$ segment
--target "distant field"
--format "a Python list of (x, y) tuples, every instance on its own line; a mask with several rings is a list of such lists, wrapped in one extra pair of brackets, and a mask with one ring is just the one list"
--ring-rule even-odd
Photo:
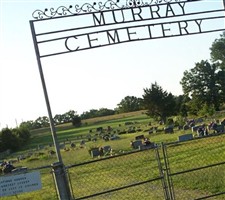
[[(71, 140), (75, 139), (78, 136), (85, 135), (89, 134), (89, 130), (91, 129), (95, 129), (100, 126), (102, 126), (105, 128), (108, 126), (112, 126), (113, 128), (117, 128), (119, 123), (120, 124), (124, 125), (124, 122), (129, 121), (134, 121), (132, 122), (139, 121), (137, 122), (146, 121), (150, 121), (151, 119), (146, 115), (144, 109), (143, 111), (139, 111), (133, 112), (114, 115), (108, 116), (100, 117), (84, 120), (82, 122), (82, 126), (78, 128), (75, 128), (71, 123), (65, 124), (60, 125), (56, 127), (57, 134), (59, 142), (63, 142), (68, 139)], [(31, 131), (31, 136), (32, 134), (31, 140), (28, 145), (24, 147), (24, 149), (35, 148), (39, 145), (47, 145), (51, 143), (52, 143), (52, 138), (50, 128), (42, 128), (35, 130)]]
[(141, 117), (150, 118), (145, 115), (146, 110), (145, 112), (145, 110), (140, 110), (142, 111), (138, 111), (126, 113), (119, 114), (107, 116), (94, 118), (83, 120), (82, 123), (86, 123), (90, 124), (89, 123), (93, 124), (94, 123), (98, 123), (107, 121), (112, 120), (120, 120), (125, 119), (127, 120), (133, 117), (138, 117), (138, 119), (141, 115)]

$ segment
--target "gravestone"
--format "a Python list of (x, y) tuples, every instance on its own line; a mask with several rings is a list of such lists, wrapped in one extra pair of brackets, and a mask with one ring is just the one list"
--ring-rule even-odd
[(155, 144), (153, 143), (149, 144), (151, 145), (141, 145), (137, 148), (140, 150), (144, 150), (147, 149), (154, 148)]
[(224, 133), (224, 125), (222, 124), (219, 125), (218, 124), (214, 130), (218, 133)]
[(103, 132), (103, 127), (98, 127), (97, 129), (96, 127), (96, 132), (101, 132), (99, 133)]
[(165, 127), (164, 129), (164, 133), (174, 133), (173, 127)]
[(183, 134), (185, 135), (178, 136), (178, 141), (180, 142), (189, 140), (193, 139), (193, 135), (191, 134)]
[(105, 153), (109, 153), (111, 149), (111, 146), (103, 146), (103, 152)]
[(133, 142), (133, 148), (136, 149), (140, 147), (138, 146), (142, 146), (142, 141), (141, 140), (137, 140)]
[(65, 147), (65, 144), (63, 143), (61, 144), (59, 144), (59, 148), (62, 149), (66, 148)]
[(201, 125), (197, 125), (199, 126), (194, 126), (190, 129), (192, 129), (192, 132), (196, 132), (198, 129), (204, 127)]
[(91, 153), (92, 158), (96, 157), (100, 155), (100, 152), (98, 148), (94, 148), (96, 149), (91, 149), (90, 153)]

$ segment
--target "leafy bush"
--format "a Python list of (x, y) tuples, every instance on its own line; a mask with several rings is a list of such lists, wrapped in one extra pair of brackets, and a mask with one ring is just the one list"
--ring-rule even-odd
[(13, 129), (6, 128), (2, 129), (0, 133), (0, 142), (1, 140), (0, 150), (1, 152), (6, 150), (9, 149), (13, 151), (15, 151), (19, 149), (23, 145), (30, 139), (30, 134), (29, 130), (23, 127), (19, 128), (15, 128)]

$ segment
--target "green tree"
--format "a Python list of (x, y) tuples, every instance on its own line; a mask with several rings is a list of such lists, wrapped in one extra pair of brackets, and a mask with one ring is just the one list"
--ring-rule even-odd
[(69, 110), (69, 111), (65, 113), (61, 116), (63, 116), (63, 123), (73, 122), (72, 121), (73, 119), (76, 114), (76, 111), (72, 110)]
[[(221, 79), (224, 79), (223, 75), (221, 70), (219, 69), (217, 64), (211, 64), (207, 61), (202, 61), (198, 63), (197, 62), (194, 68), (190, 69), (190, 71), (185, 71), (183, 75), (183, 77), (180, 83), (182, 86), (182, 90), (183, 88), (184, 95), (188, 96), (192, 99), (190, 104), (190, 107), (195, 108), (191, 110), (194, 111), (194, 109), (200, 110), (205, 103), (209, 106), (214, 106), (215, 110), (219, 110), (220, 106), (220, 105), (223, 101), (223, 96), (222, 87), (223, 89), (225, 83), (222, 83)], [(195, 111), (198, 112), (197, 110)]]
[(15, 132), (8, 128), (4, 128), (4, 130), (3, 128), (0, 134), (1, 142), (2, 143), (1, 150), (4, 151), (8, 149), (15, 151), (15, 150), (19, 149), (21, 142), (20, 144), (20, 140), (16, 133)]
[(21, 128), (25, 128), (31, 130), (35, 128), (34, 125), (34, 121), (30, 120), (28, 121), (22, 122), (19, 127)]
[(197, 116), (199, 111), (202, 107), (203, 106), (202, 103), (199, 98), (198, 98), (193, 95), (191, 99), (187, 104), (188, 112), (190, 115), (195, 115)]
[(83, 119), (87, 119), (97, 117), (98, 110), (96, 109), (91, 109), (91, 110), (84, 112), (81, 114), (81, 118)]
[(187, 117), (188, 115), (188, 110), (187, 103), (189, 100), (189, 98), (184, 95), (181, 95), (173, 97), (175, 98), (176, 105), (175, 108), (176, 114), (181, 116), (182, 117)]
[(73, 126), (78, 127), (80, 127), (82, 125), (81, 121), (81, 117), (80, 117), (77, 115), (75, 115), (72, 120), (72, 122)]
[(224, 103), (225, 101), (225, 70), (223, 69), (222, 69), (218, 71), (217, 76), (217, 83), (220, 89), (219, 88), (220, 99), (221, 97), (221, 102)]
[(97, 117), (105, 116), (114, 115), (115, 113), (115, 111), (110, 109), (104, 108), (100, 108), (99, 110), (95, 109), (90, 109), (92, 110), (84, 112), (81, 114), (81, 118), (83, 119), (87, 119)]
[(198, 113), (199, 115), (204, 116), (214, 116), (212, 115), (216, 112), (215, 111), (214, 107), (210, 106), (209, 106), (206, 104), (204, 104), (202, 108)]
[(34, 126), (35, 128), (39, 128), (48, 127), (49, 125), (49, 120), (47, 116), (42, 116), (44, 117), (38, 117), (34, 122)]
[(19, 127), (21, 128), (16, 128), (12, 129), (6, 128), (2, 129), (0, 133), (0, 151), (4, 151), (8, 149), (12, 150), (14, 151), (19, 149), (24, 144), (29, 140), (30, 136), (30, 132), (27, 128), (23, 127)]
[(120, 103), (116, 105), (119, 106), (116, 109), (118, 113), (122, 113), (129, 112), (137, 111), (142, 109), (142, 99), (140, 98), (138, 98), (134, 96), (127, 96), (123, 99), (122, 99)]
[(221, 69), (225, 70), (225, 32), (222, 32), (224, 33), (220, 35), (220, 38), (215, 40), (212, 45), (210, 49), (211, 51), (210, 56), (211, 54), (211, 58), (213, 62), (217, 62), (221, 64), (219, 65)]
[(18, 137), (23, 141), (21, 142), (25, 143), (29, 140), (31, 135), (29, 129), (25, 127), (20, 127), (13, 130), (16, 130)]
[(156, 83), (153, 83), (149, 89), (147, 88), (144, 89), (143, 102), (145, 109), (147, 109), (147, 115), (151, 117), (157, 118), (159, 117), (165, 124), (167, 118), (175, 114), (175, 107), (176, 105), (174, 97), (172, 94), (165, 91)]
[(60, 114), (56, 114), (54, 117), (54, 121), (56, 125), (61, 124), (64, 122), (63, 119), (63, 115)]
[(110, 109), (104, 108), (100, 108), (97, 113), (97, 114), (100, 118), (100, 116), (105, 116), (114, 115), (115, 113), (115, 111)]

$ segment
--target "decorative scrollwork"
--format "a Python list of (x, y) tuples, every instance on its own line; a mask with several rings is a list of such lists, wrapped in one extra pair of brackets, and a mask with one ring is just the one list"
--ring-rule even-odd
[(32, 17), (37, 20), (43, 19), (56, 17), (59, 16), (73, 15), (77, 15), (81, 13), (85, 13), (98, 12), (106, 10), (110, 10), (126, 8), (137, 7), (148, 5), (166, 3), (182, 1), (180, 0), (146, 0), (149, 2), (144, 2), (144, 0), (126, 0), (126, 5), (120, 5), (120, 0), (107, 0), (105, 3), (101, 2), (95, 3), (97, 2), (91, 3), (86, 3), (81, 6), (77, 5), (72, 6), (71, 4), (68, 8), (64, 6), (61, 6), (56, 9), (52, 8), (48, 9), (47, 8), (43, 11), (38, 9), (36, 10), (32, 13)]

